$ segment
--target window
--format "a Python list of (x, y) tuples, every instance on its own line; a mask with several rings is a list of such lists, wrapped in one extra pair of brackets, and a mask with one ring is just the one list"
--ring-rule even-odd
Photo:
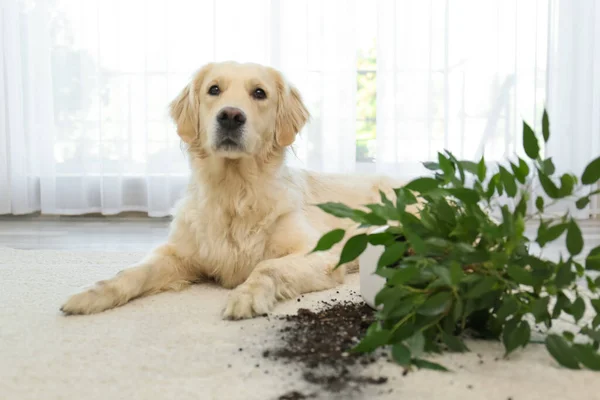
[(360, 163), (374, 163), (376, 155), (376, 52), (376, 24), (377, 20), (375, 2), (362, 0), (357, 2), (357, 18), (360, 22), (357, 26), (357, 86), (356, 105), (357, 109), (356, 150), (356, 161)]

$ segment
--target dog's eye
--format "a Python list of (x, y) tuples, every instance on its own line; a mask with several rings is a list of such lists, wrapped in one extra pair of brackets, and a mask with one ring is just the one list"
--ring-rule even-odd
[(219, 86), (215, 85), (214, 85), (210, 87), (208, 91), (208, 94), (212, 96), (218, 96), (220, 93), (221, 92)]
[(266, 99), (267, 97), (267, 96), (264, 90), (260, 88), (256, 88), (252, 94), (253, 97), (258, 100)]

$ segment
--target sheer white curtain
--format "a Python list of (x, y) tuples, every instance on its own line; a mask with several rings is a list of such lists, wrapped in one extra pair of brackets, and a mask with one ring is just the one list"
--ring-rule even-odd
[[(446, 0), (408, 1), (378, 0), (377, 71), (377, 170), (409, 178), (424, 171), (420, 161), (435, 159), (437, 152), (446, 148), (462, 159), (478, 159), (483, 153), (488, 161), (497, 161), (521, 152), (522, 120), (528, 121), (535, 129), (539, 128), (543, 108), (547, 107), (550, 117), (552, 136), (547, 148), (543, 149), (546, 157), (552, 157), (558, 172), (581, 172), (590, 160), (600, 153), (600, 2), (593, 0), (538, 0), (516, 1), (494, 0)], [(583, 218), (600, 215), (600, 203), (595, 199), (585, 210), (571, 210)], [(564, 212), (564, 202), (551, 210)]]
[(251, 1), (229, 0), (188, 1), (176, 0), (41, 0), (35, 1), (1, 0), (0, 75), (0, 213), (22, 214), (38, 210), (48, 214), (118, 213), (124, 211), (145, 211), (152, 216), (166, 216), (184, 187), (188, 173), (187, 163), (172, 124), (167, 117), (166, 105), (185, 84), (194, 70), (210, 61), (229, 60), (258, 62), (279, 68), (300, 89), (313, 116), (312, 122), (302, 133), (290, 162), (324, 171), (350, 171), (355, 165), (355, 103), (356, 81), (355, 7), (353, 2), (308, 0), (257, 0)]
[(487, 160), (498, 160), (513, 154), (520, 146), (523, 118), (536, 126), (544, 106), (546, 86), (546, 65), (548, 2), (541, 0), (514, 1), (498, 0), (442, 0), (408, 1), (378, 0), (377, 103), (377, 166), (379, 170), (409, 177), (423, 170), (419, 162), (437, 158), (437, 152), (447, 148), (461, 159), (477, 159), (484, 153)]
[[(548, 86), (548, 105), (551, 121), (552, 137), (547, 150), (548, 156), (552, 157), (558, 172), (572, 171), (579, 173), (592, 159), (600, 154), (600, 2), (593, 0), (551, 0), (550, 5), (550, 26)], [(595, 197), (593, 201), (586, 209), (580, 211), (574, 210), (581, 217), (587, 217), (591, 215), (600, 215), (600, 202)]]
[(42, 148), (51, 151), (49, 139), (53, 132), (48, 42), (48, 34), (44, 16), (40, 9), (31, 13), (26, 20), (21, 19), (22, 5), (15, 1), (1, 0), (0, 5), (0, 214), (5, 213), (25, 214), (40, 209), (40, 167), (50, 156), (41, 152)]
[[(0, 214), (40, 211), (49, 214), (117, 213), (124, 211), (144, 211), (153, 216), (167, 215), (186, 184), (189, 169), (165, 107), (199, 66), (214, 60), (254, 61), (278, 67), (300, 89), (313, 116), (289, 157), (289, 163), (316, 170), (335, 172), (383, 172), (408, 179), (423, 171), (420, 162), (435, 158), (437, 152), (447, 148), (459, 158), (500, 160), (519, 151), (523, 118), (537, 128), (545, 105), (549, 107), (553, 136), (546, 153), (554, 158), (557, 169), (579, 171), (600, 148), (600, 4), (595, 0), (259, 0), (0, 0)], [(598, 201), (583, 212), (582, 216), (600, 213)]]

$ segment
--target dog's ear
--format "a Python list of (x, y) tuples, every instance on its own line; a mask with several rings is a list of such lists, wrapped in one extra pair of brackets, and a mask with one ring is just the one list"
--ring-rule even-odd
[(177, 126), (177, 133), (184, 142), (190, 143), (198, 137), (200, 129), (200, 103), (198, 95), (198, 91), (201, 87), (204, 77), (212, 64), (208, 64), (198, 71), (192, 79), (190, 83), (186, 86), (170, 104), (169, 108), (171, 117)]
[(310, 115), (302, 100), (301, 96), (298, 90), (287, 83), (280, 73), (275, 71), (277, 78), (278, 102), (275, 133), (275, 138), (278, 145), (283, 147), (291, 145), (294, 141), (297, 133), (302, 129), (309, 119)]
[(170, 113), (171, 117), (177, 126), (177, 133), (184, 142), (190, 143), (198, 136), (199, 128), (199, 109), (193, 86), (193, 81), (186, 86), (170, 104)]

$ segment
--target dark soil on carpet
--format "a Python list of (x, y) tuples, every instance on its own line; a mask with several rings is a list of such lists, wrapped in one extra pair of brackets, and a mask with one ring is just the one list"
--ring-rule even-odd
[[(318, 312), (299, 308), (297, 315), (283, 316), (284, 324), (280, 331), (281, 344), (277, 347), (263, 352), (263, 357), (288, 363), (298, 364), (301, 368), (303, 379), (329, 392), (341, 392), (347, 390), (359, 391), (366, 385), (380, 385), (387, 382), (387, 377), (379, 376), (364, 376), (364, 368), (377, 360), (383, 353), (365, 354), (353, 353), (349, 350), (355, 346), (364, 335), (368, 327), (374, 320), (374, 310), (364, 303), (356, 303), (348, 301), (332, 304), (322, 301), (324, 308)], [(280, 399), (303, 399), (313, 395), (308, 395), (298, 392), (290, 392), (280, 397)]]

